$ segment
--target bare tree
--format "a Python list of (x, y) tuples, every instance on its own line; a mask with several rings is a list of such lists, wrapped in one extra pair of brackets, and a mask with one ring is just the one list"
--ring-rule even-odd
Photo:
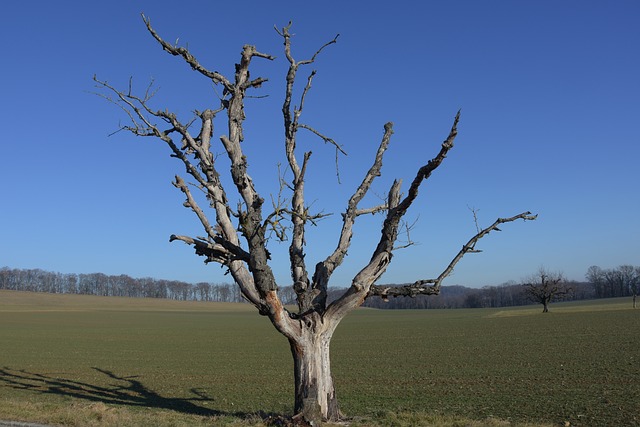
[(632, 305), (634, 309), (637, 308), (637, 297), (640, 291), (640, 266), (636, 266), (634, 270), (634, 274), (632, 282), (630, 284), (630, 288), (632, 295)]
[(588, 281), (593, 284), (595, 296), (599, 298), (606, 296), (605, 287), (605, 275), (603, 270), (598, 266), (593, 265), (589, 267), (585, 276)]
[(548, 312), (548, 306), (552, 301), (563, 297), (572, 293), (573, 289), (567, 282), (561, 273), (557, 273), (549, 272), (541, 267), (538, 272), (533, 275), (522, 284), (525, 292), (532, 301), (539, 303), (543, 305), (543, 314)]
[[(294, 362), (295, 394), (294, 419), (316, 424), (324, 420), (337, 420), (341, 417), (330, 367), (329, 349), (333, 333), (345, 315), (362, 304), (366, 298), (375, 295), (385, 297), (438, 294), (442, 282), (466, 253), (480, 251), (475, 248), (478, 241), (502, 224), (519, 220), (534, 220), (535, 216), (525, 212), (506, 218), (499, 218), (492, 225), (478, 231), (459, 251), (437, 278), (419, 280), (407, 286), (390, 288), (375, 285), (391, 261), (404, 216), (418, 195), (419, 187), (442, 163), (453, 146), (459, 119), (459, 112), (438, 153), (418, 170), (405, 195), (401, 194), (401, 181), (397, 180), (391, 185), (384, 202), (377, 206), (360, 206), (376, 177), (380, 176), (384, 156), (393, 135), (393, 123), (387, 123), (371, 166), (347, 202), (335, 250), (310, 268), (305, 251), (307, 229), (325, 214), (311, 212), (305, 192), (305, 176), (312, 152), (300, 153), (297, 141), (300, 130), (310, 132), (343, 153), (343, 149), (334, 140), (300, 120), (316, 71), (310, 71), (302, 90), (293, 91), (300, 67), (312, 64), (324, 49), (337, 41), (337, 37), (322, 46), (308, 59), (297, 61), (291, 51), (291, 24), (276, 31), (283, 40), (288, 68), (282, 113), (284, 128), (284, 153), (291, 178), (288, 182), (281, 180), (281, 191), (290, 194), (286, 204), (279, 199), (265, 212), (265, 198), (258, 193), (250, 176), (246, 157), (241, 144), (244, 139), (244, 108), (247, 95), (268, 81), (262, 77), (250, 77), (249, 69), (254, 59), (274, 60), (271, 55), (259, 52), (254, 45), (244, 45), (234, 76), (230, 77), (204, 67), (188, 49), (167, 43), (152, 27), (149, 20), (142, 16), (148, 31), (167, 53), (182, 58), (191, 68), (223, 89), (219, 105), (195, 113), (190, 122), (184, 122), (167, 109), (154, 109), (151, 105), (152, 89), (140, 96), (134, 94), (130, 86), (124, 92), (94, 77), (102, 96), (122, 107), (131, 122), (121, 128), (138, 136), (159, 138), (169, 146), (173, 156), (182, 162), (195, 183), (192, 187), (177, 175), (173, 184), (185, 195), (184, 205), (195, 213), (206, 234), (201, 237), (172, 235), (170, 239), (191, 245), (206, 262), (216, 262), (227, 268), (245, 299), (256, 307), (260, 314), (268, 317), (276, 329), (288, 339)], [(370, 259), (354, 277), (349, 288), (338, 299), (328, 302), (327, 292), (332, 275), (343, 262), (350, 247), (354, 224), (359, 217), (374, 213), (384, 213), (380, 237)], [(269, 232), (288, 240), (290, 273), (298, 309), (289, 311), (283, 304), (270, 263), (267, 237)], [(230, 186), (221, 180), (216, 157), (213, 153), (214, 120), (223, 113), (227, 133), (217, 136), (230, 162), (231, 182), (241, 201), (234, 207), (229, 202)], [(192, 194), (192, 188), (204, 192), (212, 212), (212, 220)], [(297, 105), (293, 105), (294, 93), (298, 93)]]

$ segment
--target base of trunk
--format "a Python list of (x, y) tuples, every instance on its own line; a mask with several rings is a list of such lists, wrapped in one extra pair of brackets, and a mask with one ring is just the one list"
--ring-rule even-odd
[(329, 349), (330, 336), (322, 335), (318, 336), (310, 334), (290, 341), (291, 350), (294, 361), (295, 391), (294, 421), (301, 425), (320, 426), (323, 421), (337, 421), (341, 418), (330, 368)]
[(340, 421), (343, 417), (338, 408), (337, 400), (334, 394), (334, 398), (329, 401), (329, 405), (324, 411), (316, 398), (309, 398), (303, 399), (300, 410), (293, 416), (294, 425), (307, 426), (320, 426), (324, 422), (335, 422)]

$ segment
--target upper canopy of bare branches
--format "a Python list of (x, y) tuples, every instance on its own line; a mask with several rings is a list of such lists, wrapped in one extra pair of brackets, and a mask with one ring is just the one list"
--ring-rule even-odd
[[(298, 325), (295, 320), (310, 316), (333, 316), (339, 318), (371, 296), (411, 296), (437, 293), (442, 282), (466, 253), (477, 252), (476, 243), (503, 223), (537, 218), (528, 212), (497, 220), (487, 228), (481, 229), (459, 250), (437, 278), (418, 280), (402, 289), (374, 285), (388, 266), (406, 213), (417, 197), (421, 186), (444, 161), (454, 145), (460, 113), (456, 114), (449, 132), (436, 155), (416, 172), (405, 195), (401, 194), (401, 180), (394, 181), (384, 202), (376, 206), (362, 206), (362, 202), (381, 173), (384, 157), (393, 136), (393, 123), (385, 124), (377, 150), (373, 156), (371, 166), (347, 202), (342, 218), (342, 227), (334, 249), (327, 257), (310, 266), (305, 253), (307, 227), (325, 214), (311, 214), (305, 191), (305, 176), (312, 152), (300, 153), (297, 142), (299, 130), (307, 131), (334, 147), (336, 154), (345, 152), (342, 146), (319, 130), (300, 120), (316, 71), (309, 71), (303, 89), (297, 93), (294, 89), (299, 70), (313, 63), (326, 48), (337, 42), (338, 36), (319, 47), (310, 58), (298, 60), (292, 54), (290, 24), (276, 32), (283, 39), (285, 57), (289, 65), (285, 78), (286, 86), (282, 108), (284, 151), (291, 180), (282, 182), (281, 191), (289, 194), (272, 199), (270, 211), (265, 211), (265, 198), (257, 192), (250, 175), (241, 143), (244, 139), (244, 104), (248, 91), (256, 90), (269, 80), (264, 77), (249, 77), (253, 59), (274, 60), (273, 56), (259, 52), (253, 45), (244, 46), (232, 77), (207, 69), (187, 48), (167, 43), (153, 28), (149, 19), (142, 16), (148, 31), (166, 52), (183, 60), (188, 66), (224, 89), (220, 103), (196, 114), (190, 122), (183, 123), (170, 110), (153, 108), (151, 87), (142, 95), (135, 95), (130, 87), (123, 91), (101, 80), (94, 79), (103, 92), (102, 96), (122, 107), (130, 122), (121, 128), (139, 136), (159, 138), (169, 146), (174, 157), (180, 160), (195, 183), (189, 186), (180, 176), (176, 176), (174, 184), (185, 196), (184, 206), (193, 211), (203, 227), (204, 236), (171, 235), (171, 240), (179, 240), (193, 246), (197, 254), (226, 267), (247, 299), (272, 320), (284, 335), (293, 334)], [(360, 270), (343, 296), (331, 304), (327, 304), (327, 289), (332, 275), (343, 262), (350, 247), (354, 224), (360, 216), (384, 211), (380, 237), (368, 263)], [(267, 249), (267, 235), (274, 232), (282, 239), (288, 234), (291, 281), (297, 294), (298, 313), (287, 312), (278, 299), (276, 280), (269, 264), (271, 255)], [(230, 162), (231, 187), (223, 185), (213, 149), (215, 135)], [(204, 192), (209, 206), (201, 206), (192, 193), (194, 187)], [(226, 134), (214, 132), (214, 123), (217, 119), (224, 121)], [(241, 200), (237, 206), (229, 205), (229, 192)], [(218, 117), (223, 111), (227, 117)]]

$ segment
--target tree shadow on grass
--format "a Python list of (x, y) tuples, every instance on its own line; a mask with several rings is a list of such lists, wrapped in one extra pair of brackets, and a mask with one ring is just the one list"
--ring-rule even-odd
[(16, 389), (32, 391), (39, 393), (65, 396), (108, 404), (158, 408), (171, 410), (187, 414), (192, 414), (205, 416), (230, 415), (245, 418), (250, 414), (237, 413), (229, 414), (199, 405), (215, 401), (201, 390), (194, 388), (190, 390), (191, 396), (187, 397), (165, 397), (147, 387), (140, 381), (138, 376), (119, 376), (111, 371), (93, 367), (92, 369), (115, 381), (114, 383), (106, 386), (92, 384), (71, 379), (62, 378), (54, 374), (44, 374), (27, 371), (23, 369), (18, 370), (5, 367), (0, 369), (0, 384)]

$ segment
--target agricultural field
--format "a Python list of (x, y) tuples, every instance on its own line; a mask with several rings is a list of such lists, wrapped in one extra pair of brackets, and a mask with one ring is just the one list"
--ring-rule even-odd
[[(630, 300), (615, 299), (550, 305), (551, 313), (542, 314), (539, 306), (499, 309), (409, 310), (390, 311), (361, 309), (346, 318), (336, 332), (332, 346), (332, 366), (343, 413), (355, 417), (354, 425), (414, 426), (423, 425), (480, 425), (640, 426), (640, 310), (632, 310)], [(145, 425), (261, 425), (268, 414), (291, 414), (293, 395), (292, 363), (287, 341), (248, 305), (42, 294), (0, 291), (0, 420), (19, 420), (76, 426)]]

